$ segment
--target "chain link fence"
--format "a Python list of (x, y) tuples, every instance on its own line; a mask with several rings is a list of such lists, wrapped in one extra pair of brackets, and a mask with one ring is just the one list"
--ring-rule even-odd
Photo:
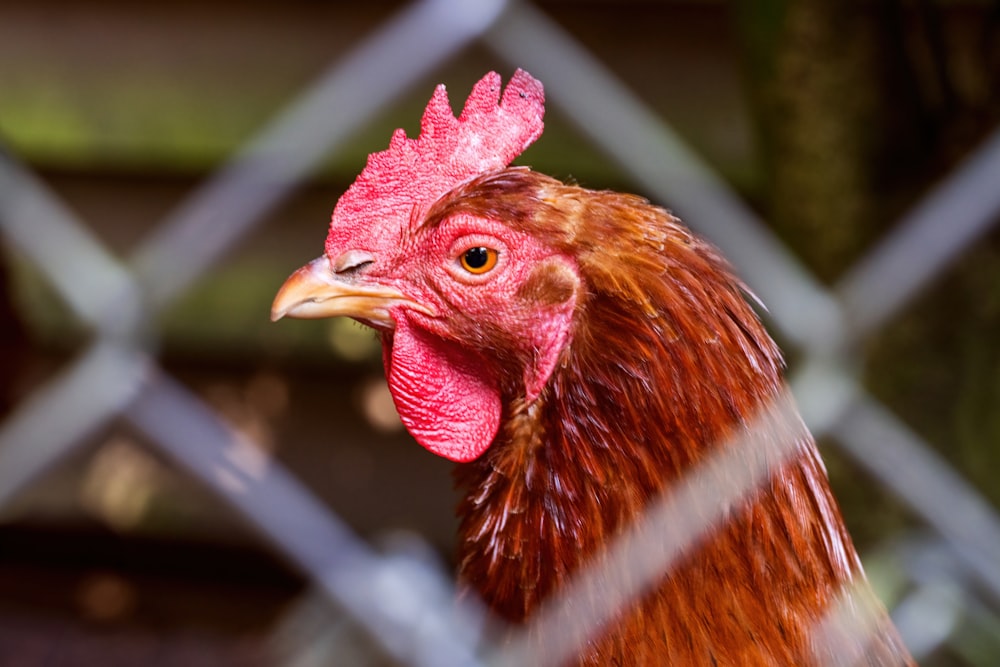
[[(931, 537), (896, 545), (911, 591), (892, 612), (917, 659), (948, 639), (950, 630), (933, 634), (942, 609), (941, 584), (953, 587), (946, 603), (960, 609), (984, 598), (994, 610), (1000, 602), (1000, 516), (984, 498), (852, 375), (854, 343), (880, 329), (1000, 219), (1000, 130), (986, 141), (902, 219), (830, 290), (821, 285), (740, 199), (667, 124), (576, 39), (529, 3), (420, 0), (405, 8), (327, 70), (239, 152), (166, 217), (130, 257), (120, 261), (14, 154), (0, 154), (0, 225), (6, 244), (41, 271), (93, 338), (59, 374), (20, 403), (0, 427), (0, 504), (7, 503), (111, 420), (124, 420), (182, 469), (230, 503), (324, 595), (349, 614), (397, 662), (415, 665), (560, 664), (678, 559), (763, 480), (786, 452), (760, 452), (756, 469), (721, 453), (660, 499), (601, 563), (587, 569), (533, 619), (534, 629), (553, 639), (539, 656), (525, 635), (498, 651), (482, 648), (484, 613), (474, 602), (455, 603), (450, 575), (421, 558), (378, 552), (353, 532), (286, 469), (230, 427), (205, 403), (159, 366), (149, 327), (156, 315), (186, 292), (226, 252), (369, 119), (474, 42), (545, 82), (548, 101), (641, 190), (666, 203), (721, 248), (769, 309), (769, 319), (802, 358), (789, 386), (811, 431), (831, 442), (892, 493), (929, 529)], [(838, 637), (866, 632), (863, 615), (841, 613), (844, 608), (865, 608), (865, 601), (848, 590), (816, 632), (817, 655), (837, 655)], [(686, 538), (669, 546), (647, 542), (665, 524)], [(581, 615), (579, 599), (607, 599), (607, 606)], [(723, 477), (734, 481), (723, 490), (706, 481)], [(921, 567), (933, 553), (945, 566)], [(713, 517), (708, 523), (692, 523), (691, 516)], [(851, 656), (840, 656), (835, 664), (851, 664)]]

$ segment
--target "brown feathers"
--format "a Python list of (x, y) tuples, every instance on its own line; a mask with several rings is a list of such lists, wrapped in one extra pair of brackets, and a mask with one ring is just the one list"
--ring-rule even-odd
[[(466, 212), (502, 219), (514, 229), (542, 237), (575, 259), (581, 279), (571, 339), (541, 397), (529, 405), (513, 393), (507, 396), (499, 434), (483, 456), (458, 468), (455, 480), (466, 495), (460, 506), (460, 576), (504, 618), (522, 622), (584, 562), (629, 524), (663, 488), (676, 480), (781, 391), (781, 360), (777, 349), (744, 299), (742, 287), (715, 249), (695, 237), (668, 213), (632, 196), (583, 190), (522, 169), (508, 169), (470, 182), (435, 206), (433, 218)], [(579, 662), (594, 665), (800, 665), (812, 662), (809, 634), (842, 586), (864, 575), (829, 488), (822, 464), (808, 434), (801, 430), (798, 452), (742, 508), (604, 635), (590, 644)], [(576, 287), (571, 279), (539, 266), (536, 279), (522, 289), (523, 297), (548, 302), (566, 298)], [(890, 658), (872, 664), (906, 664), (906, 655), (888, 622), (877, 642)]]
[[(461, 490), (460, 576), (503, 618), (524, 622), (580, 568), (633, 523), (655, 499), (719, 451), (729, 436), (747, 431), (755, 415), (783, 393), (779, 352), (744, 299), (743, 287), (714, 249), (691, 234), (675, 217), (637, 197), (578, 188), (509, 164), (542, 131), (543, 91), (540, 82), (519, 70), (501, 96), (499, 76), (490, 73), (477, 84), (457, 119), (440, 87), (425, 111), (418, 140), (397, 131), (387, 150), (371, 155), (366, 167), (335, 207), (324, 255), (293, 273), (272, 305), (272, 317), (349, 316), (380, 329), (388, 386), (402, 421), (417, 441), (430, 451), (462, 463), (455, 476)], [(770, 421), (762, 442), (786, 444), (791, 457), (769, 468), (770, 477), (671, 569), (660, 583), (581, 650), (579, 663), (593, 665), (803, 665), (813, 661), (813, 632), (843, 589), (865, 585), (860, 565), (833, 499), (813, 441), (797, 418)], [(902, 664), (909, 661), (883, 612), (866, 658), (870, 665)], [(769, 460), (767, 454), (748, 445), (730, 450), (741, 461)], [(677, 527), (667, 526), (661, 542), (670, 542)], [(719, 489), (733, 481), (716, 472)]]

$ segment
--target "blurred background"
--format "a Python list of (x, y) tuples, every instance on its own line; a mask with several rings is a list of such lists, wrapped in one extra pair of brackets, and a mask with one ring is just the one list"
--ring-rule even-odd
[[(904, 254), (902, 266), (932, 262), (933, 275), (852, 340), (847, 359), (866, 390), (906, 426), (959, 497), (977, 499), (980, 524), (996, 527), (1000, 492), (1000, 213), (983, 203), (1000, 189), (1000, 3), (981, 0), (560, 1), (463, 3), (181, 2), (7, 0), (0, 13), (0, 665), (315, 665), (389, 662), (316, 578), (343, 539), (369, 554), (407, 553), (449, 572), (455, 525), (449, 463), (422, 450), (401, 428), (383, 382), (378, 343), (371, 331), (345, 321), (268, 321), (269, 302), (288, 273), (320, 253), (332, 207), (372, 152), (383, 149), (396, 126), (413, 136), (434, 85), (444, 81), (456, 106), (485, 72), (523, 67), (543, 80), (549, 96), (545, 135), (518, 162), (581, 185), (638, 192), (676, 211), (729, 252), (719, 227), (703, 227), (702, 210), (641, 165), (664, 163), (716, 177), (822, 285), (832, 288), (890, 234), (905, 234), (910, 215), (941, 182), (970, 186), (937, 214), (928, 252), (961, 238), (946, 262)], [(999, 560), (970, 569), (959, 545), (919, 508), (961, 518), (965, 507), (882, 478), (832, 438), (822, 446), (839, 500), (873, 580), (925, 665), (992, 665), (1000, 663), (1000, 614)], [(811, 347), (775, 326), (794, 372)], [(587, 113), (587, 91), (605, 92)], [(627, 147), (616, 136), (652, 137)], [(748, 281), (767, 300), (769, 287)]]

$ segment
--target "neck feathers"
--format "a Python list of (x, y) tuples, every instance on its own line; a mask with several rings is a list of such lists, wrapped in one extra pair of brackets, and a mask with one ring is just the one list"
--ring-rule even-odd
[[(745, 300), (741, 285), (714, 249), (693, 236), (673, 217), (635, 197), (588, 191), (547, 181), (542, 184), (573, 203), (572, 212), (559, 211), (558, 239), (574, 254), (585, 284), (578, 305), (571, 341), (543, 394), (531, 404), (511, 397), (497, 440), (481, 458), (456, 469), (457, 485), (467, 493), (460, 506), (460, 574), (466, 584), (476, 589), (497, 613), (511, 621), (522, 621), (577, 568), (639, 515), (651, 500), (703, 458), (782, 390), (780, 353)], [(809, 434), (799, 429), (798, 452), (723, 526), (715, 532), (591, 650), (596, 665), (623, 656), (639, 664), (637, 651), (669, 650), (684, 665), (677, 647), (684, 646), (691, 663), (757, 664), (753, 656), (770, 656), (785, 664), (803, 664), (808, 645), (807, 632), (839, 590), (860, 573), (860, 565), (831, 494), (823, 467)], [(555, 228), (534, 218), (538, 231)], [(656, 639), (649, 641), (651, 618)]]

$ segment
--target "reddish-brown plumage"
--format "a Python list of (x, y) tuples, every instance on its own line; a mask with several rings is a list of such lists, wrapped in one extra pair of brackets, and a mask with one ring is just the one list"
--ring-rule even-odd
[[(783, 392), (780, 354), (744, 298), (744, 289), (719, 254), (666, 212), (635, 196), (588, 191), (521, 168), (504, 167), (541, 133), (544, 90), (529, 74), (518, 70), (501, 96), (499, 76), (491, 73), (477, 83), (459, 118), (452, 116), (443, 87), (437, 90), (424, 115), (419, 139), (396, 132), (387, 150), (372, 155), (364, 171), (336, 205), (324, 255), (293, 274), (275, 299), (271, 317), (351, 316), (380, 330), (388, 384), (404, 423), (421, 446), (461, 463), (455, 477), (465, 495), (460, 505), (460, 578), (506, 620), (522, 624), (582, 566), (634, 522), (655, 497), (672, 489)], [(769, 420), (763, 443), (785, 443), (792, 453), (771, 469), (770, 477), (678, 562), (653, 589), (582, 649), (578, 663), (590, 665), (801, 665), (813, 663), (817, 625), (846, 587), (866, 584), (812, 439), (798, 418)], [(864, 654), (867, 665), (909, 664), (910, 660), (883, 611)], [(732, 450), (742, 462), (771, 457), (746, 445)], [(470, 254), (493, 259), (487, 266), (468, 264)]]
[[(780, 354), (745, 300), (739, 283), (714, 248), (693, 236), (675, 218), (635, 197), (568, 186), (525, 169), (511, 169), (480, 178), (446, 197), (435, 208), (439, 216), (465, 212), (505, 220), (511, 227), (538, 236), (576, 258), (580, 276), (571, 340), (540, 399), (528, 405), (518, 394), (519, 367), (507, 367), (504, 417), (498, 436), (482, 458), (458, 467), (455, 479), (465, 496), (460, 506), (459, 558), (461, 579), (507, 620), (522, 622), (586, 560), (637, 517), (650, 500), (697, 463), (736, 427), (778, 394), (782, 384)], [(843, 585), (863, 575), (813, 443), (803, 428), (800, 432), (797, 454), (726, 524), (580, 658), (586, 664), (802, 665), (812, 661), (808, 635)], [(871, 653), (873, 664), (905, 664), (905, 652), (887, 620)], [(558, 276), (542, 277), (528, 298), (567, 299), (571, 291)], [(486, 334), (498, 348), (507, 344), (502, 330)]]

